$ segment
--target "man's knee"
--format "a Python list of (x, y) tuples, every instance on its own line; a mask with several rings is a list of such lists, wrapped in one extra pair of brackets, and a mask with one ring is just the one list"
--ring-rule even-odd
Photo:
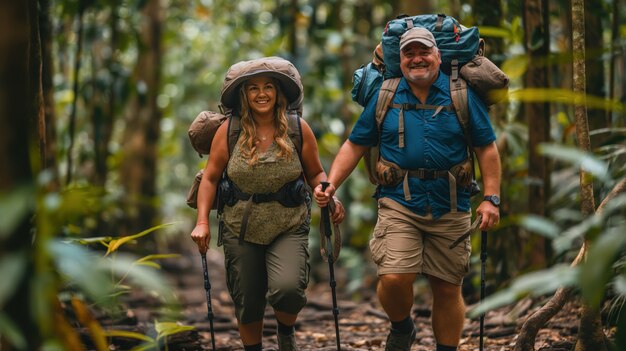
[(438, 297), (444, 299), (448, 299), (457, 297), (461, 295), (461, 286), (446, 281), (436, 277), (430, 276), (429, 280), (434, 297)]
[(401, 290), (409, 288), (412, 288), (412, 285), (415, 278), (415, 274), (387, 274), (379, 276), (379, 283), (381, 288), (388, 291), (391, 290)]

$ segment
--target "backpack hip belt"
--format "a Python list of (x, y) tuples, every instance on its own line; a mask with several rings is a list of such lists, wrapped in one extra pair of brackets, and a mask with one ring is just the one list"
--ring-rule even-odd
[(394, 163), (386, 160), (380, 157), (377, 163), (376, 172), (380, 184), (386, 186), (393, 186), (399, 184), (402, 180), (404, 197), (406, 201), (411, 201), (411, 196), (408, 182), (408, 178), (415, 178), (423, 180), (433, 180), (441, 178), (447, 178), (449, 183), (450, 203), (450, 212), (457, 212), (457, 183), (464, 187), (468, 187), (471, 179), (471, 173), (468, 172), (470, 159), (469, 158), (451, 167), (450, 170), (441, 170), (420, 168), (416, 169), (402, 169)]
[(239, 236), (239, 245), (243, 244), (246, 232), (249, 215), (253, 204), (275, 201), (286, 207), (296, 207), (306, 202), (307, 195), (307, 191), (304, 179), (302, 176), (285, 184), (276, 192), (260, 193), (254, 193), (250, 194), (242, 191), (229, 179), (231, 189), (224, 200), (225, 204), (232, 207), (237, 201), (247, 201), (244, 211)]

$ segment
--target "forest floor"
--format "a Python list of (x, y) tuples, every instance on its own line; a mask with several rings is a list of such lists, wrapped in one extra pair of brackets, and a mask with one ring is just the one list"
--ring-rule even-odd
[[(178, 259), (163, 266), (174, 288), (180, 304), (175, 319), (182, 325), (195, 326), (194, 330), (167, 337), (168, 350), (211, 350), (210, 324), (207, 318), (207, 303), (200, 255), (190, 246), (187, 252)], [(339, 331), (342, 350), (384, 350), (389, 323), (375, 295), (374, 282), (360, 291), (358, 299), (342, 294), (341, 283), (343, 273), (339, 268), (335, 273), (338, 280)], [(332, 312), (332, 296), (330, 287), (327, 281), (311, 282), (307, 291), (308, 303), (299, 315), (296, 327), (296, 337), (300, 350), (336, 350), (335, 324)], [(212, 309), (214, 313), (214, 327), (216, 350), (243, 350), (238, 333), (231, 300), (226, 289), (222, 250), (210, 249), (207, 254), (211, 287)], [(488, 313), (484, 321), (484, 349), (489, 351), (512, 350), (522, 323), (545, 301), (527, 300), (516, 305), (499, 309)], [(126, 317), (101, 321), (105, 329), (127, 330), (150, 334), (150, 329), (154, 330), (154, 319), (165, 319), (157, 299), (140, 292), (136, 292), (123, 299)], [(580, 309), (576, 302), (569, 302), (536, 336), (535, 351), (564, 351), (573, 349), (578, 329), (578, 317)], [(430, 306), (427, 286), (418, 282), (416, 286), (417, 293), (412, 315), (418, 331), (416, 340), (411, 350), (435, 350), (435, 342), (430, 324)], [(459, 351), (479, 350), (479, 319), (466, 320)], [(276, 335), (276, 323), (271, 309), (267, 307), (264, 324), (263, 350), (277, 350)], [(111, 340), (111, 350), (129, 350), (138, 344), (136, 340), (117, 337)], [(82, 331), (84, 341), (88, 339), (86, 331)]]

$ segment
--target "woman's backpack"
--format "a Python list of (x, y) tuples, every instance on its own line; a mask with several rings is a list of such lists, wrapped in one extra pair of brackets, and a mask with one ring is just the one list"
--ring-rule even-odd
[[(240, 134), (240, 118), (237, 116), (226, 116), (222, 114), (210, 111), (202, 111), (194, 120), (189, 129), (188, 133), (190, 141), (195, 150), (199, 153), (200, 157), (204, 154), (209, 155), (211, 143), (218, 129), (222, 123), (227, 122), (228, 126), (227, 142), (229, 155), (232, 153)], [(288, 135), (295, 147), (301, 160), (302, 146), (303, 141), (302, 136), (300, 116), (293, 112), (287, 114), (288, 124)], [(204, 169), (200, 169), (196, 174), (192, 185), (188, 193), (186, 203), (192, 208), (197, 208), (197, 195), (199, 186), (203, 175)], [(215, 201), (211, 209), (219, 209), (219, 201)]]

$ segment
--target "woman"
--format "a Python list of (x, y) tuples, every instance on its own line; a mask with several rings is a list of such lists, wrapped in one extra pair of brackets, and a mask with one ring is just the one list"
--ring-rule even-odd
[[(223, 214), (224, 229), (222, 234), (228, 289), (235, 306), (240, 334), (245, 350), (262, 350), (262, 328), (266, 299), (274, 309), (277, 320), (279, 350), (296, 350), (294, 327), (298, 313), (306, 303), (305, 289), (308, 283), (308, 237), (310, 221), (310, 191), (304, 192), (301, 200), (287, 206), (278, 201), (262, 201), (250, 194), (276, 194), (303, 178), (312, 189), (327, 178), (319, 160), (316, 141), (313, 132), (305, 121), (301, 120), (302, 143), (301, 158), (288, 134), (287, 107), (301, 98), (301, 87), (294, 78), (271, 69), (266, 63), (274, 57), (243, 62), (254, 68), (230, 81), (227, 76), (222, 94), (222, 103), (233, 110), (240, 119), (240, 135), (230, 157), (227, 143), (228, 123), (222, 123), (212, 142), (211, 152), (198, 192), (198, 221), (191, 235), (202, 254), (207, 251), (210, 239), (209, 212), (216, 195), (217, 186), (225, 169), (238, 201), (227, 202)], [(336, 224), (344, 219), (344, 207), (338, 202), (332, 218)]]

